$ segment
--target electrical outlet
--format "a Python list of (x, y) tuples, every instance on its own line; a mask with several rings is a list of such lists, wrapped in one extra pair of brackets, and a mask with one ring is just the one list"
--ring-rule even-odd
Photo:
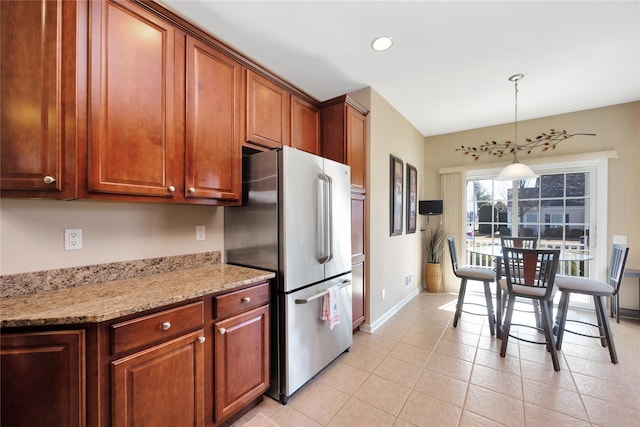
[(82, 249), (82, 229), (65, 229), (64, 242), (65, 250), (78, 250)]
[(412, 274), (407, 274), (405, 277), (405, 281), (404, 285), (405, 287), (409, 286), (412, 282)]
[(196, 240), (200, 241), (205, 240), (205, 226), (196, 226)]
[(385, 300), (386, 296), (386, 289), (382, 289), (381, 296), (382, 300)]

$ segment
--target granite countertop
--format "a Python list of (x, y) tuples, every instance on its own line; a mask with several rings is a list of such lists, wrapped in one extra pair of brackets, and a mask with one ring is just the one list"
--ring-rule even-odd
[(92, 323), (105, 321), (222, 291), (228, 291), (241, 286), (261, 283), (276, 276), (271, 272), (223, 264), (214, 264), (205, 266), (99, 283), (22, 295), (0, 298), (0, 327), (14, 327)]

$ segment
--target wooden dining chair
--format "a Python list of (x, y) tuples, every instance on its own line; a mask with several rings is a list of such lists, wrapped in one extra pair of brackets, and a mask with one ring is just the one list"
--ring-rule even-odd
[[(503, 247), (504, 277), (499, 279), (501, 289), (506, 290), (507, 302), (507, 307), (500, 337), (502, 341), (500, 356), (505, 358), (508, 342), (510, 337), (538, 344), (545, 344), (551, 355), (554, 371), (561, 371), (557, 352), (552, 320), (553, 306), (553, 299), (557, 289), (554, 283), (558, 265), (560, 251), (548, 249), (530, 249)], [(545, 336), (545, 342), (543, 343), (511, 335), (510, 334), (516, 298), (527, 298), (538, 302), (541, 314), (541, 329)], [(519, 325), (517, 326), (532, 327), (528, 325)]]
[[(612, 248), (607, 281), (603, 282), (582, 277), (558, 275), (556, 279), (556, 284), (561, 292), (561, 296), (556, 319), (557, 327), (557, 349), (561, 351), (564, 333), (568, 332), (587, 337), (599, 338), (603, 347), (608, 347), (612, 363), (617, 364), (618, 359), (608, 318), (604, 298), (609, 296), (612, 300), (617, 298), (624, 271), (629, 250), (627, 246), (614, 244)], [(573, 293), (592, 296), (596, 313), (597, 324), (576, 320), (567, 320), (570, 297)], [(582, 334), (575, 331), (565, 330), (567, 321), (585, 324), (589, 326), (598, 327), (599, 335)]]
[(479, 281), (484, 283), (485, 305), (472, 302), (467, 302), (466, 304), (486, 307), (486, 314), (488, 318), (491, 336), (495, 336), (495, 317), (490, 287), (490, 283), (494, 282), (496, 277), (495, 271), (491, 269), (475, 267), (459, 267), (457, 257), (455, 240), (452, 236), (448, 241), (453, 270), (454, 275), (462, 280), (461, 281), (453, 324), (454, 328), (457, 327), (458, 320), (462, 312), (473, 315), (485, 315), (483, 314), (463, 310), (463, 308), (468, 281)]

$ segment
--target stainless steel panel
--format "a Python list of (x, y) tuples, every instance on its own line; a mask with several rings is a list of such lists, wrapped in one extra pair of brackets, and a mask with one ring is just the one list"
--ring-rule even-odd
[(323, 173), (323, 159), (308, 153), (288, 147), (283, 147), (282, 154), (281, 194), (282, 212), (281, 223), (282, 241), (282, 268), (284, 272), (284, 291), (289, 292), (309, 284), (319, 282), (325, 279), (325, 270), (324, 265), (320, 263), (321, 254), (322, 216), (320, 210), (322, 186), (320, 177)]
[(278, 258), (278, 165), (277, 152), (271, 151), (252, 155), (243, 159), (243, 187), (244, 205), (240, 207), (226, 207), (224, 220), (225, 262), (276, 271), (279, 269)]
[[(285, 307), (285, 320), (286, 324), (285, 339), (285, 359), (286, 369), (283, 393), (287, 397), (292, 394), (352, 345), (353, 340), (352, 329), (352, 313), (351, 300), (352, 296), (351, 277), (350, 273), (290, 294), (286, 296)], [(330, 286), (341, 286), (339, 306), (341, 322), (330, 330), (328, 321), (321, 320), (321, 316), (323, 297), (312, 298), (325, 292)], [(310, 300), (306, 303), (296, 303), (296, 300)]]
[(325, 264), (325, 277), (329, 278), (351, 270), (351, 211), (350, 188), (350, 168), (346, 165), (328, 159), (324, 159), (324, 172), (331, 180), (332, 193), (331, 228), (332, 237), (331, 260)]

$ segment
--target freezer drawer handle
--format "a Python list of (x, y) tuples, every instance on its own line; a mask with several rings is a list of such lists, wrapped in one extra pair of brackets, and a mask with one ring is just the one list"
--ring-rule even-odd
[[(302, 299), (297, 299), (295, 300), (295, 304), (305, 304), (311, 301), (322, 297), (327, 294), (328, 294), (328, 290), (321, 292), (308, 298)], [(340, 289), (341, 289), (347, 286), (352, 282), (348, 279), (343, 281), (339, 288)]]

